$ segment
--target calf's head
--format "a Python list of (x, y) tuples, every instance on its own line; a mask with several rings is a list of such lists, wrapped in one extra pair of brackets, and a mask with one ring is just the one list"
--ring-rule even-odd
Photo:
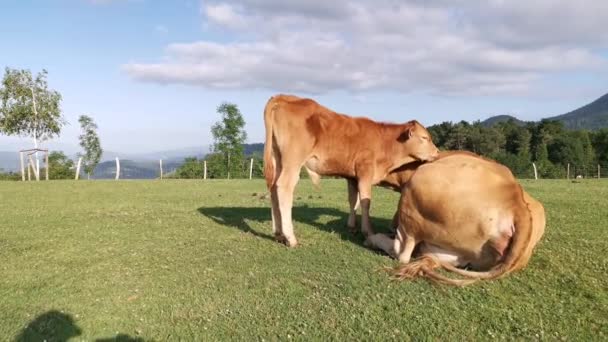
[(439, 155), (439, 151), (433, 142), (430, 134), (425, 127), (418, 122), (414, 120), (407, 123), (407, 128), (398, 138), (398, 140), (401, 145), (402, 151), (415, 160), (420, 161), (434, 161)]

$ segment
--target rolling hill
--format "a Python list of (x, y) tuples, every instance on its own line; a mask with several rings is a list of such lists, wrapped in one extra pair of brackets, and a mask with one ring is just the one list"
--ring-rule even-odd
[(608, 127), (608, 93), (607, 93), (596, 100), (584, 106), (565, 114), (547, 118), (549, 120), (555, 120), (563, 122), (565, 127), (569, 129), (586, 129), (593, 130)]
[[(608, 93), (586, 105), (565, 114), (544, 118), (547, 120), (553, 120), (562, 122), (565, 128), (574, 130), (579, 129), (597, 130), (603, 128), (608, 128)], [(522, 125), (526, 123), (510, 115), (499, 115), (497, 116), (493, 116), (480, 123), (486, 127), (490, 127), (498, 123), (507, 121), (510, 119), (514, 119), (518, 125)]]
[(513, 119), (518, 126), (522, 126), (526, 123), (525, 122), (520, 120), (513, 116), (509, 115), (496, 115), (498, 116), (493, 116), (481, 122), (481, 125), (485, 127), (491, 127), (497, 124), (502, 122), (506, 122)]

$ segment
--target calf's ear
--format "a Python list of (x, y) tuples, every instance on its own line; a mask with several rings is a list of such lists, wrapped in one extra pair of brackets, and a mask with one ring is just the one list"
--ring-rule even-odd
[(402, 143), (406, 141), (410, 138), (412, 137), (415, 125), (412, 123), (408, 123), (408, 124), (399, 136), (397, 140)]

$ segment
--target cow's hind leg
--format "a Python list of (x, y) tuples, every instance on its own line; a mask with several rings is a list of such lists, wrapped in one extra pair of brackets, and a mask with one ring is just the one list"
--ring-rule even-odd
[(378, 234), (373, 234), (368, 236), (363, 244), (368, 247), (382, 250), (390, 256), (396, 259), (396, 255), (394, 247), (394, 240), (385, 234), (381, 233), (376, 233)]
[(398, 259), (400, 263), (408, 263), (410, 260), (415, 247), (417, 242), (413, 235), (407, 234), (403, 228), (398, 226), (396, 238), (394, 240), (394, 249)]
[(354, 179), (347, 179), (348, 191), (348, 199), (349, 203), (350, 211), (347, 222), (347, 227), (353, 234), (356, 233), (356, 214), (357, 208), (359, 204), (359, 198), (357, 181)]
[(282, 236), (285, 240), (284, 242), (290, 247), (294, 247), (298, 244), (293, 229), (292, 215), (293, 195), (295, 187), (299, 179), (299, 175), (300, 167), (284, 167), (276, 182), (276, 192), (280, 214), (281, 227), (282, 231)]

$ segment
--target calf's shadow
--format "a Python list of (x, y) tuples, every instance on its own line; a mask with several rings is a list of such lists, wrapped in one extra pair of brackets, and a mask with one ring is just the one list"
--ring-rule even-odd
[[(197, 211), (201, 214), (224, 226), (238, 229), (256, 236), (262, 238), (274, 241), (274, 236), (272, 235), (271, 210), (269, 207), (200, 207)], [(360, 216), (357, 217), (357, 233), (354, 234), (346, 227), (347, 213), (334, 208), (310, 207), (306, 205), (293, 206), (292, 213), (292, 218), (294, 222), (294, 228), (296, 236), (298, 235), (298, 229), (297, 224), (302, 223), (323, 231), (331, 233), (337, 233), (341, 239), (363, 246), (364, 238), (360, 231)], [(388, 228), (391, 220), (380, 218), (372, 218), (371, 221), (375, 232), (388, 232)], [(258, 231), (250, 226), (246, 221), (252, 221), (266, 224), (268, 233)], [(329, 216), (330, 220), (326, 223), (319, 222), (320, 218)]]

